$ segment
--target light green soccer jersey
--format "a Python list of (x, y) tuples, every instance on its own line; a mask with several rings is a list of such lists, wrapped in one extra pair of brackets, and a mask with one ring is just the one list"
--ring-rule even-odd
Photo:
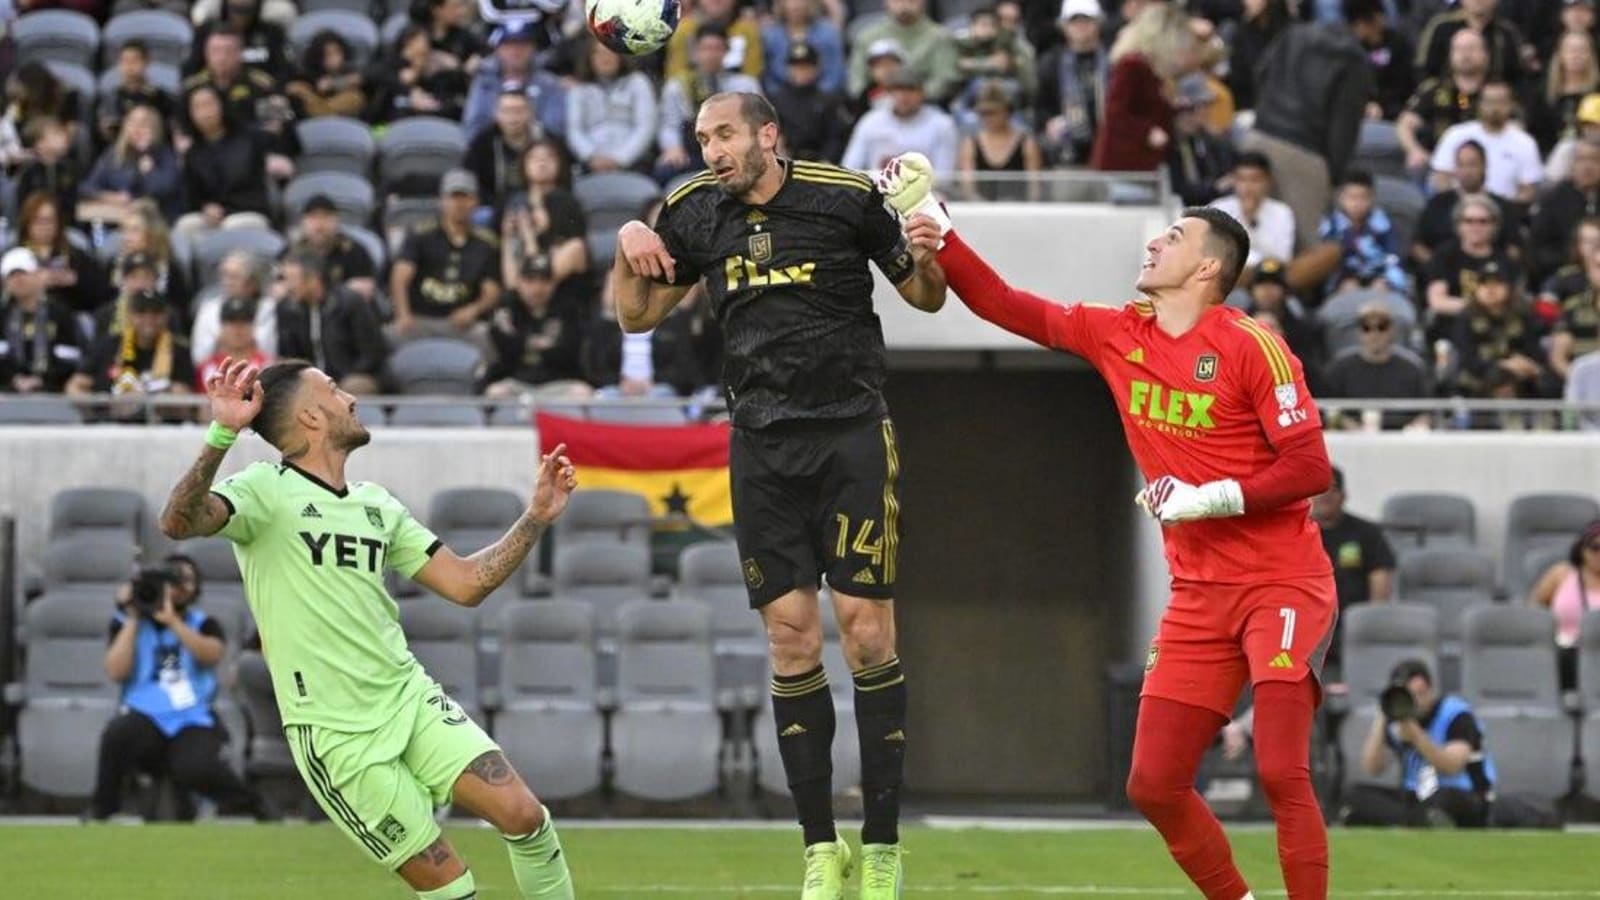
[(408, 578), (424, 565), (441, 543), (384, 488), (369, 482), (351, 482), (340, 492), (290, 464), (257, 462), (213, 487), (232, 512), (220, 534), (231, 540), (241, 566), (248, 603), (258, 626), (283, 722), (350, 732), (371, 731), (395, 715), (415, 692), (425, 689), (428, 681), (409, 649), (398, 619), (398, 610), (383, 581), (386, 566)]

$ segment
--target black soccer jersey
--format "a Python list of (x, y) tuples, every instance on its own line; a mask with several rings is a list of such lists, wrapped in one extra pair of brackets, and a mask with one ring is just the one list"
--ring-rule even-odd
[(786, 178), (777, 193), (765, 204), (752, 207), (718, 189), (715, 177), (707, 171), (685, 183), (668, 197), (655, 228), (674, 260), (676, 283), (689, 285), (704, 275), (711, 304), (725, 337), (724, 384), (735, 427), (757, 429), (789, 420), (849, 420), (884, 415), (885, 350), (880, 322), (872, 307), (873, 281), (867, 265), (871, 259), (892, 283), (902, 283), (915, 269), (899, 223), (867, 176), (829, 164), (782, 160)]

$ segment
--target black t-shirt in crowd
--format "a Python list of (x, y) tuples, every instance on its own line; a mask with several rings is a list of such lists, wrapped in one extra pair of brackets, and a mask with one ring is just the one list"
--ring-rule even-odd
[(566, 379), (580, 379), (582, 375), (580, 362), (583, 334), (579, 322), (550, 308), (535, 313), (513, 291), (491, 317), (489, 334), (496, 356), (486, 376), (488, 383), (508, 378), (531, 385)]
[(885, 350), (880, 322), (873, 309), (870, 259), (892, 283), (903, 282), (915, 269), (899, 224), (868, 177), (833, 165), (784, 160), (784, 183), (767, 203), (753, 207), (723, 193), (709, 171), (692, 178), (668, 197), (655, 227), (676, 264), (676, 282), (687, 286), (704, 276), (711, 307), (725, 337), (724, 382), (735, 427), (759, 429), (787, 420), (844, 421), (884, 415)]
[(439, 222), (423, 224), (407, 235), (398, 258), (411, 263), (417, 268), (409, 286), (410, 312), (417, 317), (444, 318), (462, 306), (478, 300), (486, 282), (498, 283), (500, 260), (498, 239), (486, 229), (471, 229), (460, 244), (453, 243)]
[(1334, 568), (1337, 597), (1341, 610), (1355, 603), (1366, 602), (1370, 599), (1368, 577), (1372, 571), (1395, 568), (1396, 563), (1394, 552), (1377, 524), (1346, 512), (1334, 526), (1323, 528), (1321, 534), (1324, 548)]
[[(373, 259), (363, 246), (348, 236), (340, 234), (330, 251), (322, 256), (327, 267), (327, 274), (330, 284), (341, 284), (353, 279), (376, 277), (376, 269)], [(294, 247), (297, 252), (318, 252), (303, 240)]]
[(1474, 118), (1476, 114), (1477, 94), (1470, 94), (1460, 91), (1450, 78), (1428, 78), (1422, 82), (1405, 106), (1405, 111), (1414, 113), (1422, 119), (1422, 124), (1417, 133), (1418, 140), (1425, 148), (1432, 149), (1444, 131), (1451, 126)]
[[(1335, 360), (1324, 373), (1319, 396), (1337, 398), (1401, 399), (1428, 397), (1431, 392), (1428, 374), (1415, 360), (1392, 354), (1380, 364), (1369, 361), (1357, 353), (1350, 353)], [(1382, 419), (1385, 428), (1398, 427), (1411, 418), (1411, 413), (1386, 413)]]
[(1570, 335), (1573, 341), (1571, 359), (1600, 349), (1600, 292), (1586, 285), (1584, 289), (1562, 299), (1560, 317), (1555, 326), (1555, 332)]
[(120, 381), (136, 378), (143, 390), (149, 393), (163, 393), (176, 386), (191, 388), (195, 382), (195, 371), (187, 340), (167, 332), (171, 337), (170, 360), (163, 371), (157, 371), (159, 344), (147, 349), (135, 348), (131, 368), (123, 365), (123, 336), (115, 333), (103, 336), (96, 344), (84, 372), (93, 376), (95, 392), (112, 392)]

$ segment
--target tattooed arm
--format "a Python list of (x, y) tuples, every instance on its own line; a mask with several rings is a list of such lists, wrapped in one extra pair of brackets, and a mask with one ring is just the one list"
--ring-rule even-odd
[(498, 541), (467, 557), (462, 557), (443, 547), (412, 577), (419, 583), (452, 602), (469, 607), (478, 606), (490, 593), (499, 588), (524, 561), (530, 551), (551, 524), (561, 515), (577, 482), (575, 470), (565, 456), (564, 444), (542, 458), (536, 480), (533, 498), (526, 510)]
[(213, 535), (227, 523), (230, 513), (226, 504), (210, 491), (217, 471), (226, 452), (209, 446), (204, 447), (195, 462), (171, 492), (161, 512), (159, 522), (162, 533), (170, 539), (180, 540), (192, 537)]

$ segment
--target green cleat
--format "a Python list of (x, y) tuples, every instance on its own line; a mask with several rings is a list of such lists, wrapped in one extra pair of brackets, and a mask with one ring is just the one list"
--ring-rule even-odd
[(861, 849), (862, 865), (862, 883), (860, 900), (899, 900), (902, 894), (903, 852), (900, 844), (864, 844)]
[(801, 900), (843, 900), (845, 882), (852, 870), (851, 852), (847, 843), (840, 838), (832, 842), (813, 844), (805, 849), (805, 873)]

